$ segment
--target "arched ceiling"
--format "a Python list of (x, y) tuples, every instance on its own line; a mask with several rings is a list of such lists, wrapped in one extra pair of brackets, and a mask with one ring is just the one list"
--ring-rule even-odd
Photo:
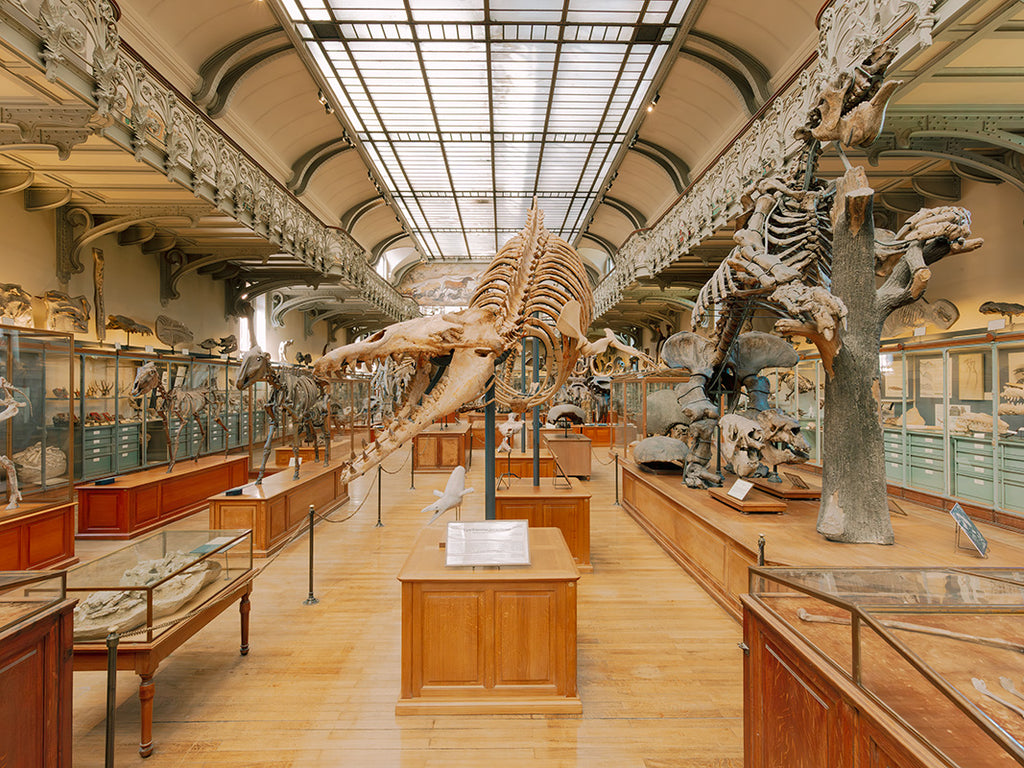
[[(395, 248), (403, 264), (468, 256), (482, 263), (521, 225), (529, 194), (539, 193), (551, 230), (566, 222), (566, 232), (597, 271), (631, 239), (657, 225), (716, 158), (815, 52), (823, 0), (702, 0), (657, 6), (675, 14), (672, 26), (635, 24), (655, 4), (616, 0), (584, 9), (565, 0), (531, 0), (530, 5), (493, 3), (485, 20), (482, 1), (454, 4), (450, 10), (412, 0), (352, 0), (332, 12), (352, 22), (343, 27), (327, 14), (302, 27), (292, 24), (302, 8), (316, 9), (315, 0), (119, 0), (121, 40), (185, 99), (209, 110), (209, 121), (325, 225), (345, 231), (372, 260)], [(902, 64), (905, 84), (891, 110), (909, 126), (925, 111), (949, 110), (952, 104), (1019, 109), (1024, 10), (1010, 0), (975, 0), (936, 33), (942, 42)], [(34, 168), (38, 187), (65, 187), (101, 212), (114, 204), (184, 202), (193, 198), (113, 145), (94, 136), (64, 162), (50, 149), (19, 148), (1, 153), (2, 170)], [(357, 130), (358, 116), (342, 109), (341, 89), (316, 67), (320, 41), (326, 50), (362, 46), (376, 55), (378, 66), (362, 57), (359, 70), (374, 77), (368, 104), (398, 116), (381, 131)], [(932, 150), (936, 140), (882, 151), (870, 173), (896, 209), (916, 174), (947, 179), (974, 163), (953, 164)], [(590, 90), (606, 63), (592, 51), (615, 50), (650, 41), (663, 57), (637, 88), (603, 101)], [(728, 227), (664, 268), (657, 283), (636, 286), (640, 292), (701, 284), (731, 245)], [(386, 78), (398, 60), (414, 57), (425, 72), (459, 62), (455, 53), (491, 64), (490, 76), (448, 71), (427, 100), (415, 96), (415, 83)], [(0, 80), (0, 98), (64, 100), (67, 94), (7, 61), (8, 76)], [(406, 184), (373, 153), (413, 147), (404, 157), (406, 177), (427, 169), (448, 188), (395, 188)], [(566, 38), (600, 28), (607, 34), (629, 32), (621, 43), (593, 48)], [(193, 228), (179, 232), (187, 254), (216, 251), (217, 241)], [(556, 66), (566, 67), (549, 100), (532, 98)], [(530, 67), (497, 66), (509, 51), (538, 53)], [(395, 132), (403, 114), (433, 122), (430, 131)], [(598, 174), (581, 174), (593, 149), (608, 155)], [(411, 18), (419, 23), (417, 40), (404, 38), (401, 26)], [(538, 31), (549, 36), (547, 43), (516, 49)], [(547, 166), (538, 160), (572, 146), (560, 162)], [(628, 101), (654, 108), (614, 115)], [(617, 76), (639, 75), (642, 64), (632, 60)], [(472, 136), (453, 122), (459, 116), (471, 118)], [(617, 143), (606, 147), (594, 138), (611, 133)], [(520, 150), (539, 137), (535, 155)], [(485, 98), (486, 110), (474, 109), (473, 99)], [(454, 206), (450, 189), (466, 191)], [(637, 45), (634, 52), (646, 56), (653, 48)]]

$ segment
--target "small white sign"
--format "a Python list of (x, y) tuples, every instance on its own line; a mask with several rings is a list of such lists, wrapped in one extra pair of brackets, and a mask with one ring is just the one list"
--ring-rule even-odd
[(914, 328), (913, 335), (916, 336), (925, 336), (927, 328), (925, 326)]
[(153, 354), (154, 352), (154, 347), (151, 345), (146, 345), (145, 348), (145, 352), (148, 354)]
[(529, 565), (528, 520), (489, 520), (470, 522), (452, 522), (448, 523), (445, 549), (447, 566), (480, 566)]
[(184, 348), (181, 350), (181, 354), (186, 356), (189, 354), (189, 350), (188, 348)]
[(298, 461), (299, 465), (301, 465), (302, 459), (300, 456), (297, 460), (294, 456), (293, 457), (289, 459), (288, 467), (293, 467), (295, 466), (297, 461)]
[(987, 325), (987, 329), (991, 331), (1000, 330), (1005, 328), (1006, 324), (1006, 319), (1001, 317), (1002, 318), (998, 318), (990, 320)]
[(741, 479), (737, 479), (732, 486), (727, 492), (727, 495), (742, 501), (754, 485), (751, 482)]
[(220, 355), (220, 359), (225, 360), (229, 359), (228, 358), (228, 355), (223, 353)]
[(114, 344), (114, 348), (115, 350), (119, 350), (123, 347), (122, 346), (120, 342), (115, 342)]

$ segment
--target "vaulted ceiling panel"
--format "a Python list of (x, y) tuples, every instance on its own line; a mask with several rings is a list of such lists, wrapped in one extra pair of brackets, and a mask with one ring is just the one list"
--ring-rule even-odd
[(805, 42), (817, 39), (815, 20), (822, 5), (821, 0), (773, 0), (769, 3), (752, 0), (738, 0), (734, 2), (707, 3), (694, 29), (718, 37), (743, 50), (761, 62), (773, 76), (801, 49)]

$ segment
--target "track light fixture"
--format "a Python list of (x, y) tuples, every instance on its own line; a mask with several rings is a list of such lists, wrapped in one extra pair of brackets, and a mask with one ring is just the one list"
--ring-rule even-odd
[(657, 93), (650, 102), (647, 107), (647, 113), (653, 112), (655, 106), (660, 99), (660, 93)]
[(318, 90), (318, 100), (320, 104), (326, 107), (328, 103), (327, 99), (323, 93), (322, 90)]

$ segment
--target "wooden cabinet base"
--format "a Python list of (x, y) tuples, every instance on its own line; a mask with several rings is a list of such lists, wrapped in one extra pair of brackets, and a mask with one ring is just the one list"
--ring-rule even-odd
[(72, 676), (69, 661), (72, 642), (72, 613), (74, 601), (69, 600), (53, 606), (0, 633), (0, 689), (4, 694), (0, 700), (0, 765), (54, 768), (70, 768), (72, 764)]
[[(332, 464), (339, 461), (348, 460), (352, 455), (351, 439), (347, 435), (332, 441), (330, 459)], [(274, 447), (274, 467), (287, 467), (295, 456), (290, 443)], [(302, 464), (311, 464), (317, 462), (316, 452), (312, 445), (304, 445), (299, 447), (299, 456)], [(323, 446), (319, 446), (319, 462), (323, 463), (324, 457)]]
[(531, 528), (552, 527), (560, 530), (580, 571), (587, 572), (592, 571), (590, 560), (590, 492), (583, 489), (579, 481), (572, 480), (570, 488), (554, 487), (550, 480), (535, 487), (530, 479), (511, 480), (509, 487), (496, 490), (495, 507), (495, 518), (501, 520), (526, 519)]
[(253, 529), (253, 554), (258, 557), (268, 556), (286, 543), (294, 532), (308, 522), (308, 509), (311, 503), (319, 514), (326, 514), (348, 500), (347, 487), (341, 480), (345, 465), (340, 461), (336, 461), (326, 468), (319, 464), (302, 465), (299, 480), (293, 480), (293, 471), (288, 469), (264, 478), (261, 486), (250, 483), (244, 486), (240, 495), (218, 494), (209, 498), (210, 529)]
[[(524, 453), (515, 450), (509, 453), (498, 454), (495, 459), (495, 473), (497, 477), (505, 474), (511, 474), (519, 478), (533, 478), (533, 455), (531, 450)], [(542, 449), (539, 456), (539, 478), (550, 478), (555, 476), (554, 463), (554, 458), (548, 450)]]
[(74, 502), (55, 505), (25, 505), (0, 517), (0, 570), (60, 569), (77, 561), (74, 548)]
[(780, 514), (785, 512), (787, 508), (786, 502), (781, 499), (767, 494), (752, 487), (742, 500), (729, 495), (727, 489), (719, 487), (713, 487), (708, 490), (710, 497), (737, 510), (743, 514)]
[(445, 471), (449, 472), (457, 466), (469, 467), (471, 459), (471, 443), (470, 426), (467, 422), (450, 425), (432, 425), (414, 437), (413, 460), (415, 472)]
[(402, 584), (402, 653), (401, 692), (395, 714), (581, 714), (576, 681), (576, 585), (579, 575), (561, 533), (555, 528), (529, 528), (531, 565), (499, 568), (446, 568), (442, 529), (424, 529), (397, 578)]
[(248, 480), (248, 455), (226, 457), (209, 455), (196, 461), (179, 461), (170, 473), (164, 466), (117, 477), (114, 483), (103, 485), (89, 483), (77, 486), (79, 506), (78, 538), (130, 539), (192, 513), (204, 505), (209, 496), (243, 484)]
[(546, 444), (549, 450), (556, 459), (565, 475), (589, 479), (591, 475), (591, 440), (587, 437), (571, 434), (567, 436), (560, 433), (556, 435), (549, 435), (545, 437)]

